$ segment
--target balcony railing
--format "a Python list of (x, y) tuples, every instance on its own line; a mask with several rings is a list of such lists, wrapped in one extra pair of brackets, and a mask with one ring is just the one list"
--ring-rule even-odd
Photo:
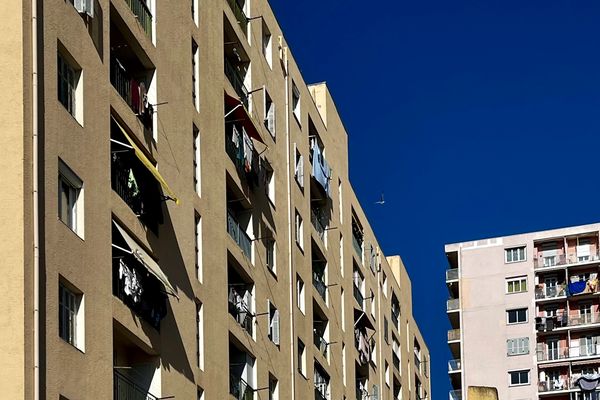
[(126, 256), (124, 259), (113, 258), (113, 295), (119, 299), (141, 318), (157, 329), (159, 329), (161, 320), (165, 317), (167, 308), (166, 303), (166, 299), (162, 285), (153, 275), (148, 274), (144, 267), (136, 267), (137, 261), (130, 256)]
[(565, 347), (560, 347), (556, 349), (545, 350), (537, 352), (537, 357), (538, 361), (552, 361), (568, 359), (574, 359), (582, 357), (587, 357), (596, 356), (600, 355), (600, 345), (592, 344), (591, 343), (588, 345), (574, 346), (569, 348)]
[(392, 352), (392, 358), (394, 367), (399, 371), (400, 371), (400, 359), (396, 353), (394, 352)]
[(453, 390), (449, 391), (449, 400), (462, 400), (462, 391), (460, 390)]
[(321, 240), (325, 243), (325, 234), (326, 230), (320, 219), (317, 215), (314, 210), (311, 210), (311, 220), (312, 224), (317, 232), (317, 233)]
[(453, 341), (460, 340), (460, 329), (451, 329), (453, 330), (449, 330), (447, 334), (447, 341)]
[(235, 399), (240, 400), (254, 400), (254, 389), (251, 387), (240, 377), (230, 374), (230, 393)]
[(566, 265), (573, 265), (587, 263), (600, 260), (600, 256), (599, 251), (595, 253), (591, 253), (586, 256), (579, 256), (575, 253), (570, 253), (565, 255), (543, 256), (543, 254), (535, 258), (534, 259), (534, 268), (537, 269), (549, 268), (552, 267)]
[(459, 309), (460, 307), (460, 299), (456, 298), (454, 299), (448, 299), (447, 302), (447, 311), (454, 311)]
[(362, 242), (359, 241), (356, 237), (357, 236), (352, 235), (352, 237), (353, 247), (358, 257), (362, 264), (363, 257), (362, 251)]
[(458, 269), (456, 268), (452, 268), (454, 269), (447, 269), (446, 272), (446, 279), (447, 283), (449, 281), (458, 280), (459, 275), (458, 273)]
[(563, 283), (558, 286), (552, 286), (536, 287), (535, 292), (535, 296), (536, 300), (545, 299), (550, 299), (564, 296), (566, 295), (565, 286)]
[(327, 287), (325, 283), (324, 282), (324, 277), (315, 272), (313, 272), (313, 286), (325, 302), (327, 299)]
[[(243, 104), (246, 109), (248, 108), (248, 98), (249, 92), (245, 85), (243, 80), (236, 69), (229, 60), (225, 57), (225, 74), (232, 85), (236, 93), (240, 98), (240, 100)], [(231, 1), (236, 1), (234, 0), (228, 0)]]
[(153, 17), (149, 8), (144, 0), (126, 0), (129, 6), (129, 7), (136, 16), (137, 19), (140, 24), (149, 38), (152, 38), (152, 21)]
[(136, 181), (136, 177), (131, 169), (127, 165), (119, 154), (114, 154), (111, 158), (111, 184), (112, 188), (125, 202), (137, 216), (141, 216), (145, 214), (147, 206), (144, 197), (139, 189), (138, 183)]
[(248, 19), (244, 11), (240, 5), (236, 0), (228, 0), (228, 3), (234, 14), (238, 23), (239, 23), (240, 27), (244, 33), (244, 35), (247, 35), (247, 31)]
[(576, 388), (574, 384), (564, 380), (565, 379), (557, 379), (559, 380), (542, 381), (538, 383), (538, 392), (542, 393), (545, 392), (551, 392), (556, 391), (567, 390), (572, 388)]
[(414, 358), (415, 370), (420, 372), (421, 370), (421, 361), (420, 356), (416, 353), (414, 353)]
[(328, 347), (328, 343), (319, 333), (315, 332), (313, 336), (315, 346), (316, 346), (324, 357), (327, 357)]
[(391, 319), (393, 326), (395, 326), (398, 330), (399, 328), (398, 324), (400, 313), (400, 308), (399, 304), (396, 306), (392, 305), (391, 315)]
[(363, 388), (356, 388), (356, 400), (369, 400), (371, 396), (367, 390)]
[(252, 242), (250, 238), (244, 230), (236, 220), (231, 213), (227, 212), (227, 229), (229, 234), (232, 238), (238, 245), (241, 249), (245, 256), (250, 260), (252, 260)]
[(317, 387), (315, 387), (315, 400), (327, 400), (327, 396), (323, 394), (321, 390)]
[(460, 371), (461, 369), (461, 360), (459, 359), (453, 359), (455, 360), (450, 360), (448, 363), (448, 372), (453, 372)]
[(600, 323), (600, 315), (599, 311), (594, 313), (588, 313), (572, 315), (569, 315), (568, 324), (570, 326), (577, 326), (593, 324)]
[(159, 398), (149, 393), (147, 389), (145, 389), (138, 385), (130, 379), (119, 372), (115, 371), (114, 374), (114, 400), (156, 400)]
[(110, 78), (111, 84), (131, 109), (141, 120), (144, 125), (148, 129), (152, 127), (153, 113), (153, 106), (148, 103), (141, 92), (143, 80), (138, 80), (115, 58), (111, 59), (110, 74)]
[(252, 295), (247, 291), (243, 297), (233, 286), (229, 288), (228, 305), (229, 312), (240, 325), (251, 335), (253, 334), (253, 304)]
[(353, 285), (353, 291), (354, 297), (362, 309), (364, 309), (364, 296), (362, 293), (361, 289), (359, 288), (355, 285)]

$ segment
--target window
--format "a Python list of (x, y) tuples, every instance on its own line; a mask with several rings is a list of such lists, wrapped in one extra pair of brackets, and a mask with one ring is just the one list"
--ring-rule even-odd
[(345, 289), (341, 288), (341, 296), (340, 294), (341, 307), (340, 311), (341, 317), (341, 325), (342, 331), (345, 331), (345, 301), (344, 290)]
[(197, 25), (195, 26), (199, 26), (199, 15), (198, 4), (198, 0), (191, 0), (191, 14), (195, 24)]
[(301, 115), (300, 94), (299, 90), (294, 82), (292, 82), (292, 107), (293, 113), (298, 123), (301, 123)]
[(201, 193), (201, 164), (200, 141), (200, 136), (198, 128), (194, 124), (193, 129), (193, 171), (194, 187), (197, 194), (200, 195)]
[(526, 259), (526, 247), (524, 246), (520, 246), (522, 247), (517, 247), (513, 248), (505, 249), (505, 262), (508, 263), (525, 261)]
[(339, 241), (340, 245), (339, 249), (340, 255), (340, 273), (341, 277), (344, 277), (344, 269), (345, 265), (344, 260), (344, 239), (342, 234), (340, 232), (340, 239)]
[(299, 275), (298, 274), (296, 278), (297, 288), (296, 294), (297, 296), (297, 305), (301, 312), (304, 313), (305, 305), (305, 294), (304, 283), (302, 279), (301, 279)]
[(304, 235), (303, 230), (303, 220), (297, 210), (296, 209), (295, 226), (296, 243), (302, 250), (304, 249), (303, 238)]
[(276, 243), (275, 239), (271, 238), (267, 238), (265, 246), (266, 246), (266, 260), (267, 268), (274, 274), (276, 274)]
[(279, 399), (278, 392), (278, 381), (273, 375), (269, 374), (269, 395), (268, 400), (277, 400)]
[(192, 39), (192, 46), (191, 51), (192, 49), (192, 98), (194, 106), (198, 112), (199, 108), (199, 51), (197, 43)]
[(527, 290), (527, 278), (525, 277), (516, 277), (514, 278), (507, 278), (506, 281), (506, 293), (510, 294), (513, 293), (517, 293), (526, 292)]
[(298, 370), (305, 378), (306, 376), (306, 357), (305, 346), (303, 342), (299, 339), (297, 344), (298, 348)]
[(275, 306), (268, 300), (268, 324), (269, 330), (268, 337), (274, 344), (279, 345), (280, 343), (280, 323), (279, 312)]
[(295, 146), (295, 179), (298, 184), (300, 188), (304, 188), (304, 169), (303, 156), (302, 156), (295, 143), (294, 148)]
[(69, 1), (75, 8), (80, 14), (85, 14), (91, 18), (95, 17), (94, 16), (94, 1), (92, 0), (69, 0)]
[(274, 173), (273, 169), (266, 160), (263, 163), (263, 168), (265, 180), (265, 192), (269, 201), (271, 205), (275, 206), (275, 180)]
[(507, 310), (507, 323), (509, 324), (526, 323), (528, 319), (527, 312), (527, 308), (523, 308), (519, 309)]
[(372, 290), (371, 289), (369, 293), (370, 301), (370, 310), (371, 314), (375, 319), (376, 312), (375, 314), (376, 308), (376, 302), (374, 294)]
[(384, 332), (384, 339), (387, 344), (389, 344), (389, 340), (388, 331), (389, 330), (388, 325), (388, 321), (386, 317), (384, 317), (384, 322), (383, 326)]
[(200, 214), (196, 213), (195, 216), (195, 264), (196, 268), (197, 278), (202, 283), (202, 277), (203, 273), (202, 268), (202, 226)]
[(202, 388), (198, 387), (197, 390), (197, 399), (200, 400), (204, 400), (204, 392)]
[(390, 371), (389, 364), (386, 360), (384, 363), (385, 367), (385, 382), (388, 387), (390, 386)]
[(203, 308), (201, 303), (196, 303), (196, 333), (197, 361), (197, 365), (200, 369), (204, 370), (204, 360), (203, 353), (204, 355), (203, 321)]
[(80, 68), (76, 66), (72, 58), (59, 52), (57, 56), (58, 90), (58, 100), (75, 119), (81, 124), (83, 123), (83, 104), (82, 99), (83, 95), (82, 90), (83, 86), (80, 79), (82, 74)]
[(58, 215), (60, 220), (67, 225), (70, 229), (83, 238), (84, 229), (83, 216), (83, 183), (79, 177), (65, 164), (59, 159), (58, 190)]
[(276, 135), (275, 128), (276, 121), (275, 116), (275, 106), (271, 98), (265, 89), (264, 100), (265, 100), (264, 107), (264, 124), (267, 129), (274, 139)]
[(524, 338), (507, 339), (507, 355), (509, 356), (527, 354), (529, 353), (529, 337), (522, 337)]
[(512, 386), (524, 385), (529, 384), (529, 370), (520, 370), (518, 371), (510, 371), (509, 374), (510, 381), (509, 385)]
[(59, 285), (59, 336), (68, 343), (83, 351), (85, 338), (84, 329), (84, 317), (83, 294), (69, 284), (61, 281)]
[(263, 19), (262, 30), (262, 48), (263, 54), (266, 60), (268, 65), (272, 68), (272, 36)]
[(342, 183), (341, 179), (338, 179), (338, 187), (339, 213), (340, 223), (344, 222), (343, 221), (343, 194)]

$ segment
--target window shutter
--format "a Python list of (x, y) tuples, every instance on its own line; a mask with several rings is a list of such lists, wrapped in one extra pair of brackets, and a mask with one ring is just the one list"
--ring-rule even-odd
[(76, 10), (80, 13), (86, 12), (85, 11), (85, 4), (86, 0), (74, 0), (73, 4)]
[(512, 339), (508, 339), (507, 342), (507, 353), (510, 357), (510, 355), (514, 355), (515, 351), (514, 350), (514, 340)]
[(93, 18), (94, 16), (94, 0), (85, 0), (85, 8), (84, 12), (90, 17)]
[(279, 310), (275, 310), (273, 317), (271, 331), (272, 329), (272, 341), (277, 345), (281, 344), (280, 343), (280, 327)]
[(525, 354), (529, 353), (529, 338), (527, 337), (525, 338), (523, 338), (522, 349), (522, 353)]
[(275, 107), (273, 103), (271, 103), (270, 107), (267, 112), (267, 125), (268, 129), (272, 136), (275, 136)]
[(304, 187), (304, 168), (303, 170), (304, 164), (303, 155), (300, 155), (298, 162), (298, 179), (301, 187)]

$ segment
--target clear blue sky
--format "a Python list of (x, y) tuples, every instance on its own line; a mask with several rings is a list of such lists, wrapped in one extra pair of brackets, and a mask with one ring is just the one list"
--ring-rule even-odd
[[(445, 312), (446, 288), (444, 280), (445, 260), (443, 245), (447, 243), (600, 221), (600, 184), (598, 174), (600, 147), (600, 3), (596, 1), (468, 1), (426, 0), (412, 1), (270, 0), (306, 82), (327, 81), (349, 134), (351, 179), (386, 254), (401, 254), (412, 278), (415, 315), (432, 353), (432, 374), (435, 400), (448, 399), (446, 331), (449, 327)], [(384, 190), (386, 205), (373, 204)]]

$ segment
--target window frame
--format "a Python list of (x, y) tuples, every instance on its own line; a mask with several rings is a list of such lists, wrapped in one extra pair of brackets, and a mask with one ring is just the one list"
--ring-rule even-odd
[[(508, 371), (508, 375), (509, 387), (522, 386), (530, 385), (531, 383), (531, 370), (529, 369), (522, 369), (518, 370), (514, 370)], [(521, 379), (520, 379), (523, 373), (527, 373), (527, 381), (525, 382), (520, 382)], [(518, 374), (519, 379), (519, 383), (513, 383), (513, 374)]]
[[(84, 219), (84, 183), (74, 171), (65, 163), (59, 158), (58, 173), (57, 200), (57, 218), (82, 239), (84, 239), (85, 222)], [(66, 211), (68, 215), (63, 215), (63, 185), (67, 185), (68, 189)]]
[[(527, 246), (525, 245), (519, 245), (521, 246), (517, 246), (506, 248), (504, 250), (504, 260), (505, 264), (509, 264), (528, 261), (527, 260)], [(511, 259), (509, 262), (509, 258), (508, 255), (513, 253), (509, 253), (514, 250), (520, 250), (518, 249), (523, 249), (523, 258), (516, 259), (512, 259), (512, 255), (511, 255)], [(519, 255), (519, 253), (516, 254)]]
[[(528, 307), (518, 307), (520, 308), (516, 308), (508, 309), (506, 311), (506, 321), (507, 325), (511, 325), (524, 324), (529, 322), (529, 318)], [(523, 311), (521, 310), (525, 310), (525, 320), (523, 321), (518, 321), (519, 311)], [(517, 318), (516, 322), (510, 322), (510, 315), (511, 311), (516, 313), (515, 315)]]
[(292, 98), (292, 112), (295, 118), (299, 125), (303, 125), (301, 123), (301, 95), (299, 90), (297, 86), (293, 80), (292, 81), (292, 92), (291, 90)]
[(529, 354), (530, 350), (529, 345), (529, 337), (521, 337), (515, 338), (507, 339), (507, 356), (511, 357), (516, 356)]
[[(524, 293), (528, 292), (528, 280), (526, 275), (522, 275), (524, 276), (520, 276), (510, 277), (505, 279), (505, 293), (508, 294), (515, 294)], [(519, 284), (519, 290), (518, 291), (514, 290), (515, 286), (515, 282)], [(513, 291), (509, 291), (509, 286), (511, 283), (513, 287)], [(525, 284), (525, 289), (521, 290), (523, 287), (523, 280)]]
[[(61, 277), (59, 278), (58, 285), (58, 336), (64, 341), (82, 352), (85, 352), (85, 308), (84, 295), (81, 291)], [(63, 301), (68, 297), (72, 303), (66, 306)]]

